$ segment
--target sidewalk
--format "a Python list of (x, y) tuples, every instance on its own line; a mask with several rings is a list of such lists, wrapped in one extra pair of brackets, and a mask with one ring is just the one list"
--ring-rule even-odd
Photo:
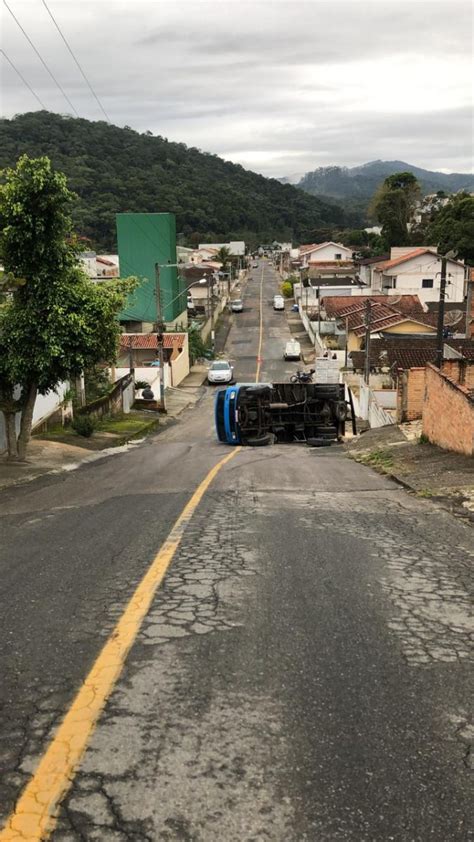
[(0, 455), (0, 491), (26, 483), (45, 475), (74, 470), (82, 465), (111, 455), (115, 455), (138, 445), (148, 433), (164, 431), (184, 410), (195, 405), (204, 393), (202, 383), (207, 374), (207, 366), (194, 366), (179, 388), (166, 389), (167, 413), (162, 415), (149, 411), (137, 412), (133, 411), (122, 419), (113, 418), (110, 423), (117, 432), (97, 431), (89, 438), (79, 437), (69, 430), (63, 430), (45, 437), (34, 436), (31, 440), (28, 449), (26, 463), (7, 463), (5, 454)]
[(391, 477), (419, 496), (429, 498), (439, 502), (456, 516), (466, 518), (474, 523), (474, 458), (465, 455), (444, 450), (428, 443), (419, 443), (418, 431), (412, 424), (390, 426), (369, 430), (345, 445), (349, 456)]
[[(300, 316), (298, 312), (293, 312), (287, 308), (286, 311), (286, 315), (289, 328), (293, 338), (294, 338), (300, 343), (303, 362), (307, 365), (312, 363), (315, 361), (316, 355), (314, 346), (306, 331)], [(290, 299), (290, 303), (292, 303), (294, 299)]]

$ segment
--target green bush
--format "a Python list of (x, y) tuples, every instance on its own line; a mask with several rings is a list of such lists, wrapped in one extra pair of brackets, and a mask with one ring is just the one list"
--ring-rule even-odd
[(91, 437), (93, 433), (95, 428), (95, 424), (93, 420), (89, 416), (85, 415), (77, 415), (73, 420), (71, 425), (75, 432), (79, 435), (87, 438)]
[(285, 298), (289, 298), (293, 297), (293, 286), (291, 282), (287, 281), (286, 281), (282, 283), (281, 288), (282, 293)]
[(136, 380), (134, 386), (134, 387), (136, 391), (147, 388), (150, 384), (146, 381), (142, 380)]

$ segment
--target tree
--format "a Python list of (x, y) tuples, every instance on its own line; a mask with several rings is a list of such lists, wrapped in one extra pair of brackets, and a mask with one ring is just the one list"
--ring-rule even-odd
[(231, 253), (229, 248), (223, 245), (217, 252), (215, 256), (216, 261), (222, 263), (222, 271), (226, 271), (227, 266), (231, 261)]
[(386, 178), (373, 199), (370, 211), (382, 226), (382, 236), (387, 248), (397, 245), (401, 246), (409, 244), (410, 238), (408, 224), (411, 220), (419, 198), (421, 194), (419, 182), (411, 172), (400, 172)]
[(466, 193), (461, 193), (453, 196), (448, 203), (437, 212), (433, 221), (428, 227), (426, 234), (426, 242), (436, 244), (440, 253), (445, 254), (450, 251), (454, 251), (459, 259), (463, 259), (470, 265), (474, 265), (474, 197)]
[[(116, 317), (135, 281), (93, 283), (78, 265), (77, 248), (71, 234), (70, 213), (74, 197), (67, 187), (66, 177), (62, 173), (54, 171), (48, 158), (29, 159), (26, 155), (20, 158), (15, 169), (4, 171), (5, 182), (0, 189), (0, 208), (2, 235), (1, 252), (9, 287), (0, 310), (0, 409), (4, 415), (9, 459), (24, 460), (31, 433), (33, 411), (37, 395), (55, 389), (60, 382), (76, 376), (99, 361), (112, 362), (115, 358), (119, 328)], [(16, 434), (15, 417), (21, 411), (20, 433)]]

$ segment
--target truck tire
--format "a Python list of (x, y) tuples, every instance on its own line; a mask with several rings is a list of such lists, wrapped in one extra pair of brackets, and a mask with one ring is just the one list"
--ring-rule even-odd
[(315, 437), (306, 439), (307, 445), (311, 447), (327, 447), (331, 445), (332, 441), (331, 439), (327, 439)]
[(273, 443), (273, 434), (268, 433), (258, 437), (251, 437), (246, 439), (245, 444), (252, 447), (260, 447), (267, 446)]

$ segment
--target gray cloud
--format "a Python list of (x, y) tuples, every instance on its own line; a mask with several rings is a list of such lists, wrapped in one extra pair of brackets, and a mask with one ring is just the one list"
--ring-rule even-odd
[[(270, 0), (200, 0), (199, 4), (181, 0), (169, 5), (149, 0), (68, 3), (50, 0), (52, 10), (113, 120), (116, 124), (147, 130), (214, 152), (269, 175), (281, 175), (332, 163), (353, 165), (375, 158), (402, 158), (422, 166), (459, 170), (472, 169), (472, 136), (470, 90), (471, 48), (469, 39), (471, 3), (445, 0), (334, 0), (330, 2)], [(36, 0), (16, 0), (15, 10), (82, 116), (98, 120), (102, 116), (44, 10)], [(67, 105), (4, 8), (4, 48), (52, 111), (67, 112)], [(3, 68), (3, 111), (7, 116), (40, 107), (9, 66)]]

